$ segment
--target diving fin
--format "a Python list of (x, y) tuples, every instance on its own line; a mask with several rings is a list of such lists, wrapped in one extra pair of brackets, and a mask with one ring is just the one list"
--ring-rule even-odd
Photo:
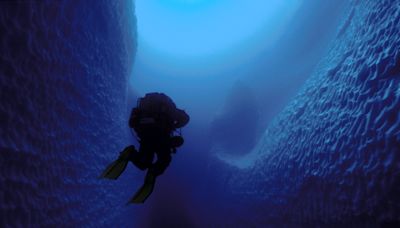
[(120, 176), (125, 169), (129, 161), (129, 157), (131, 153), (135, 151), (135, 150), (134, 146), (128, 146), (121, 152), (119, 158), (113, 162), (109, 165), (107, 167), (102, 173), (99, 178), (103, 178), (115, 180)]
[(100, 177), (103, 178), (115, 180), (120, 176), (125, 169), (128, 163), (128, 160), (124, 160), (120, 158), (119, 158), (113, 162), (109, 165), (107, 167), (103, 172)]
[(153, 172), (149, 170), (146, 175), (144, 183), (141, 187), (135, 194), (128, 202), (127, 204), (134, 203), (132, 204), (137, 204), (144, 203), (146, 199), (150, 196), (153, 191), (156, 179), (156, 175), (153, 174)]

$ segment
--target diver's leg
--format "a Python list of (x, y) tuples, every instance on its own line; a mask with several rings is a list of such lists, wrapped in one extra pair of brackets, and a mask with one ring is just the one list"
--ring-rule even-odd
[(151, 169), (154, 174), (154, 175), (158, 176), (164, 173), (164, 172), (169, 165), (171, 161), (171, 155), (169, 150), (165, 150), (167, 151), (163, 151), (163, 153), (157, 153), (157, 160), (153, 165)]
[(138, 152), (134, 153), (132, 153), (129, 160), (137, 167), (142, 170), (144, 170), (150, 167), (154, 159), (154, 151), (153, 153), (151, 147), (145, 144), (141, 144)]
[(119, 158), (120, 159), (125, 160), (129, 160), (132, 155), (136, 153), (137, 153), (137, 151), (135, 147), (136, 146), (131, 145), (129, 146), (128, 146), (120, 153)]

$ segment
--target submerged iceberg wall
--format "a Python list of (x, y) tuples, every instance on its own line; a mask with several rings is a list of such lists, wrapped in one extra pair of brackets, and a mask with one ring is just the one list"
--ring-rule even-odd
[[(254, 151), (241, 160), (224, 162), (220, 161), (210, 167), (210, 186), (220, 185), (217, 194), (224, 194), (223, 200), (226, 205), (223, 210), (229, 218), (220, 223), (224, 224), (247, 227), (279, 224), (316, 225), (330, 224), (363, 225), (380, 225), (400, 222), (400, 35), (400, 12), (399, 1), (352, 1), (352, 7), (342, 25), (327, 57), (322, 60), (312, 77), (307, 81), (299, 93), (270, 125)], [(216, 172), (218, 177), (212, 178)]]
[(131, 223), (126, 218), (127, 208), (122, 206), (133, 190), (126, 186), (128, 181), (109, 182), (97, 180), (99, 173), (105, 166), (128, 141), (128, 133), (126, 127), (126, 87), (136, 49), (136, 30), (133, 1), (70, 1), (61, 1), (6, 1), (0, 3), (0, 51), (0, 94), (1, 98), (0, 113), (1, 130), (0, 135), (0, 226), (21, 227), (36, 226), (97, 227), (101, 226), (126, 227)]

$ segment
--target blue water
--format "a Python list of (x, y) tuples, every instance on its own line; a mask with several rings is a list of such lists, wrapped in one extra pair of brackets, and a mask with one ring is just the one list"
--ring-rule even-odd
[[(0, 227), (337, 227), (394, 227), (400, 225), (400, 35), (400, 1), (353, 0), (325, 3), (310, 1), (292, 1), (298, 4), (277, 20), (288, 20), (280, 25), (273, 44), (261, 42), (267, 33), (255, 33), (251, 44), (231, 45), (228, 59), (218, 43), (222, 38), (205, 40), (202, 45), (215, 41), (210, 47), (217, 58), (179, 60), (159, 53), (163, 50), (174, 51), (174, 43), (167, 47), (145, 43), (146, 36), (137, 35), (141, 26), (152, 25), (139, 15), (153, 15), (139, 2), (123, 1), (25, 1), (0, 3), (0, 124)], [(144, 205), (124, 205), (141, 184), (144, 174), (131, 165), (117, 181), (101, 180), (97, 178), (106, 165), (118, 156), (118, 152), (128, 144), (136, 144), (127, 126), (129, 112), (137, 97), (150, 90), (165, 92), (191, 115), (191, 123), (183, 129), (185, 144), (174, 156), (170, 167), (158, 180), (153, 194)], [(170, 0), (159, 3), (177, 13), (187, 11), (178, 5), (188, 1)], [(186, 51), (196, 56), (196, 47), (181, 46), (175, 55)], [(201, 8), (211, 7), (213, 1), (192, 1)], [(146, 37), (157, 34), (157, 30), (152, 30)], [(239, 54), (247, 53), (245, 62)]]

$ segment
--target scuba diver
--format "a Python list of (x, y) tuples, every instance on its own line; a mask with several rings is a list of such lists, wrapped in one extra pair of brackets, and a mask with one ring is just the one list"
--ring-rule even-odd
[[(136, 193), (128, 203), (143, 203), (149, 196), (153, 190), (156, 178), (164, 172), (171, 162), (171, 154), (176, 152), (176, 148), (180, 147), (184, 142), (179, 129), (186, 125), (189, 121), (189, 117), (184, 110), (178, 109), (172, 99), (162, 93), (148, 93), (142, 98), (139, 97), (137, 107), (132, 109), (129, 121), (129, 127), (135, 131), (140, 144), (139, 151), (132, 145), (125, 148), (120, 154), (117, 160), (110, 164), (102, 173), (100, 177), (114, 180), (118, 178), (125, 169), (129, 161), (141, 170), (147, 170), (144, 184)], [(153, 162), (155, 155), (157, 156), (157, 160)]]

